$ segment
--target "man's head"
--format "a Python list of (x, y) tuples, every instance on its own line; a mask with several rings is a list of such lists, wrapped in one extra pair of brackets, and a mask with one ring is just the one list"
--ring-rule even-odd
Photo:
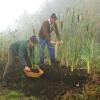
[(38, 42), (38, 40), (36, 36), (31, 36), (29, 40), (29, 48), (32, 48), (36, 46)]
[(54, 24), (56, 22), (57, 18), (56, 14), (54, 13), (50, 16), (50, 20), (51, 24)]

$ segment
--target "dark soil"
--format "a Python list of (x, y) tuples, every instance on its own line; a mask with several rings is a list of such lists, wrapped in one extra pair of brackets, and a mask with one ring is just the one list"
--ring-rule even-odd
[[(40, 68), (44, 70), (44, 74), (39, 78), (34, 78), (36, 79), (25, 77), (21, 77), (21, 78), (15, 75), (12, 75), (15, 77), (12, 77), (11, 81), (12, 85), (11, 85), (10, 89), (15, 90), (17, 90), (22, 93), (22, 92), (27, 96), (35, 96), (40, 100), (91, 100), (93, 99), (89, 99), (89, 97), (88, 92), (84, 92), (84, 91), (91, 91), (89, 92), (90, 94), (92, 90), (86, 88), (90, 86), (90, 83), (93, 87), (95, 83), (97, 87), (99, 83), (98, 84), (96, 83), (100, 81), (98, 81), (100, 77), (100, 73), (96, 74), (95, 77), (95, 78), (92, 76), (87, 74), (85, 69), (78, 69), (73, 71), (75, 72), (71, 72), (69, 67), (56, 65), (48, 66), (50, 65), (41, 65)], [(92, 100), (100, 100), (99, 96), (100, 96), (95, 93), (96, 95), (93, 97), (96, 98)]]

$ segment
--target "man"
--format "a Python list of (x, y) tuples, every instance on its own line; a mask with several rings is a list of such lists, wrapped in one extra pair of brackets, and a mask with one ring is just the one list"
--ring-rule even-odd
[(52, 65), (55, 61), (55, 49), (53, 43), (53, 41), (51, 41), (51, 34), (53, 30), (56, 34), (58, 40), (60, 43), (61, 40), (57, 25), (56, 21), (57, 19), (57, 17), (55, 13), (53, 13), (48, 20), (44, 21), (42, 25), (40, 30), (39, 35), (40, 41), (39, 39), (40, 51), (40, 64), (43, 64), (44, 62), (44, 49), (46, 44), (48, 47), (50, 57), (51, 61), (51, 63)]
[(3, 76), (3, 80), (2, 85), (4, 86), (8, 86), (9, 84), (9, 80), (11, 72), (15, 71), (14, 70), (14, 68), (16, 57), (18, 57), (20, 62), (22, 66), (21, 70), (22, 69), (24, 71), (30, 71), (30, 67), (28, 66), (30, 66), (29, 61), (30, 57), (34, 56), (33, 53), (33, 51), (38, 41), (36, 37), (34, 36), (33, 36), (27, 41), (19, 41), (12, 44), (11, 45), (9, 48), (8, 55), (8, 62), (5, 68)]

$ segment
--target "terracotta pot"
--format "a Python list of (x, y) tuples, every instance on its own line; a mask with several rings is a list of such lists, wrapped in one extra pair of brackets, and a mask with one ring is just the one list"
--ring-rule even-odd
[(24, 71), (24, 72), (27, 77), (38, 78), (44, 73), (42, 69), (39, 68), (39, 69), (32, 70), (28, 71)]

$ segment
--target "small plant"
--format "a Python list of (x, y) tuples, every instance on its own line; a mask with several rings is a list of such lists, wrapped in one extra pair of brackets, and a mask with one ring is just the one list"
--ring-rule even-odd
[(85, 33), (84, 31), (82, 43), (83, 45), (82, 44), (81, 54), (81, 58), (86, 62), (87, 70), (88, 73), (91, 73), (91, 65), (90, 65), (92, 61), (94, 49), (95, 33), (94, 30), (94, 22), (92, 23), (88, 23), (87, 25), (88, 29), (87, 27)]

